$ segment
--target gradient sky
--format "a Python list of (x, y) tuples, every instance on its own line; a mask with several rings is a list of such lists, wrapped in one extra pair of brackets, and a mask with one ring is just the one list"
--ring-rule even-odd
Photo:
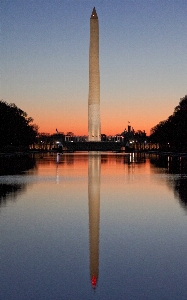
[(90, 18), (94, 5), (98, 14), (100, 30), (100, 69), (101, 91), (101, 132), (107, 134), (114, 134), (121, 133), (127, 127), (128, 120), (135, 130), (145, 130), (148, 135), (151, 127), (156, 125), (159, 121), (167, 119), (179, 102), (187, 93), (187, 0), (181, 0), (71, 0), (1, 0), (1, 91), (0, 98), (9, 103), (14, 103), (32, 117), (38, 126), (40, 132), (54, 133), (56, 128), (64, 133), (71, 131), (78, 135), (87, 134), (89, 46), (89, 32)]

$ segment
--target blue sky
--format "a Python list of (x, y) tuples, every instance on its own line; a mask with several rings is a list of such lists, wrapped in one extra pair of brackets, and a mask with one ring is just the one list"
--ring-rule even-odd
[(10, 103), (14, 103), (34, 118), (35, 123), (39, 125), (41, 132), (55, 132), (55, 128), (65, 132), (72, 131), (76, 134), (87, 134), (88, 69), (89, 47), (89, 29), (90, 15), (95, 5), (99, 19), (100, 35), (100, 67), (101, 89), (101, 132), (108, 134), (121, 133), (130, 121), (135, 130), (145, 130), (149, 134), (150, 128), (173, 113), (174, 107), (178, 105), (180, 98), (184, 97), (187, 91), (187, 1), (183, 0), (148, 0), (131, 0), (75, 1), (71, 0), (62, 1), (49, 0), (17, 1), (1, 0), (1, 99)]

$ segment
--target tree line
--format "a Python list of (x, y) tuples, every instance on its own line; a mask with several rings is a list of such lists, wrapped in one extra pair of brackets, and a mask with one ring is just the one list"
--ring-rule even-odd
[(6, 102), (1, 100), (0, 103), (0, 149), (4, 151), (12, 150), (23, 150), (28, 149), (29, 145), (33, 144), (35, 142), (38, 129), (37, 125), (33, 124), (33, 119), (27, 116), (27, 113), (19, 108), (14, 104), (9, 104)]
[(184, 96), (184, 97), (180, 99), (179, 105), (175, 107), (173, 114), (169, 116), (167, 120), (162, 121), (151, 129), (151, 133), (150, 138), (151, 142), (155, 143), (159, 143), (160, 147), (161, 150), (180, 151), (182, 151), (187, 152), (187, 95)]

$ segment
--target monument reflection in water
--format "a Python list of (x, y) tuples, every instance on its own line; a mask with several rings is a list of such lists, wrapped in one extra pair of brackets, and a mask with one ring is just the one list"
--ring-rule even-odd
[[(1, 253), (2, 287), (0, 291), (0, 298), (8, 300), (17, 299), (21, 300), (30, 299), (50, 300), (63, 299), (114, 299), (143, 300), (148, 299), (155, 300), (159, 299), (186, 300), (186, 215), (187, 207), (186, 203), (187, 195), (187, 157), (160, 157), (154, 154), (134, 154), (92, 153), (64, 154), (59, 156), (46, 154), (43, 158), (37, 157), (36, 165), (33, 169), (14, 176), (5, 174), (0, 177), (1, 233), (2, 238)], [(102, 205), (102, 215), (100, 211), (100, 201)], [(17, 200), (13, 205), (10, 201)]]
[(93, 289), (97, 287), (96, 286), (99, 274), (99, 234), (100, 212), (100, 176), (101, 162), (101, 158), (100, 154), (94, 153), (95, 152), (89, 154), (88, 161), (88, 191), (89, 213), (89, 234), (90, 256), (90, 277)]

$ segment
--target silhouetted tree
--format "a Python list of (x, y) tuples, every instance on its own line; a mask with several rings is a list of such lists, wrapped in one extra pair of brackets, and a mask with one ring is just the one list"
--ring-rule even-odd
[(181, 99), (180, 100), (179, 105), (175, 107), (173, 115), (169, 116), (167, 120), (161, 122), (151, 129), (151, 133), (150, 138), (152, 142), (155, 142), (160, 143), (161, 148), (165, 149), (169, 149), (179, 151), (187, 151), (187, 95), (184, 95), (186, 96)]
[(0, 148), (3, 149), (10, 147), (13, 149), (27, 148), (30, 145), (34, 143), (37, 133), (38, 128), (36, 125), (32, 124), (33, 120), (31, 117), (27, 117), (27, 113), (23, 111), (14, 104), (9, 104), (3, 101), (0, 101)]

